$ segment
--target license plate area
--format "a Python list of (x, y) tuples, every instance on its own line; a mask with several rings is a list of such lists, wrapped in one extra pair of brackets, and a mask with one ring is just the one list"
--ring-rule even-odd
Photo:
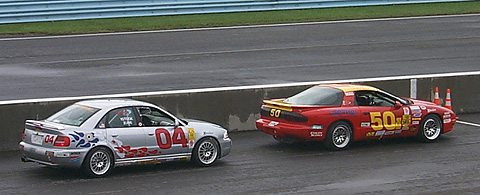
[(42, 145), (43, 141), (43, 139), (44, 135), (40, 134), (32, 134), (31, 141), (33, 144)]

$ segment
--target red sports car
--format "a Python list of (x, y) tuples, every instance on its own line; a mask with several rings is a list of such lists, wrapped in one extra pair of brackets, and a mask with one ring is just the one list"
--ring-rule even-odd
[(438, 139), (441, 134), (452, 130), (457, 118), (453, 111), (426, 101), (398, 97), (371, 86), (348, 84), (327, 84), (314, 86), (291, 97), (283, 99), (264, 100), (261, 109), (261, 118), (256, 121), (256, 127), (266, 133), (272, 135), (277, 141), (291, 143), (298, 140), (314, 140), (323, 141), (326, 147), (335, 150), (346, 149), (354, 141), (368, 139), (379, 139), (385, 137), (401, 137), (414, 136), (419, 140), (425, 142), (432, 142)]

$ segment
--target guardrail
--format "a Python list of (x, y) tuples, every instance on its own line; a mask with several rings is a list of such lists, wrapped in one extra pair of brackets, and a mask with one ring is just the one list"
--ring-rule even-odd
[(260, 107), (264, 99), (287, 97), (316, 84), (329, 83), (357, 83), (375, 86), (400, 96), (407, 97), (415, 96), (419, 99), (433, 101), (435, 87), (439, 87), (441, 105), (445, 101), (447, 87), (451, 89), (452, 107), (457, 114), (476, 112), (480, 112), (480, 93), (471, 93), (471, 89), (466, 87), (474, 83), (480, 83), (480, 71), (472, 72), (443, 74), (421, 75), (364, 79), (340, 80), (283, 84), (217, 88), (139, 93), (79, 97), (0, 101), (0, 151), (17, 150), (26, 119), (43, 119), (56, 112), (62, 108), (77, 101), (87, 99), (110, 98), (129, 98), (151, 102), (164, 107), (171, 112), (179, 117), (200, 119), (218, 124), (232, 131), (255, 130), (255, 120), (259, 118)]
[(14, 23), (52, 21), (87, 19), (108, 18), (129, 17), (150, 16), (173, 15), (214, 13), (257, 11), (300, 9), (339, 7), (356, 6), (385, 5), (421, 3), (444, 2), (471, 1), (472, 0), (364, 0), (360, 1), (352, 0), (136, 0), (45, 0), (41, 1), (27, 0), (0, 0), (0, 24)]

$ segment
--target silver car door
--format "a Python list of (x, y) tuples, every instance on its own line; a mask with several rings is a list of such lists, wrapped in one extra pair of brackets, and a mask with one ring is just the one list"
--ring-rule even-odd
[(145, 139), (146, 135), (143, 128), (139, 126), (139, 122), (132, 107), (125, 107), (121, 108), (118, 108), (111, 111), (106, 115), (105, 126), (109, 143), (113, 147), (115, 152), (119, 158), (130, 158), (145, 157), (147, 153), (147, 147), (145, 147)]
[(183, 155), (189, 152), (188, 144), (188, 132), (187, 128), (178, 125), (173, 117), (159, 109), (152, 107), (137, 107), (141, 120), (142, 125), (147, 135), (146, 138), (146, 144), (148, 147), (148, 151), (151, 155), (174, 156)]

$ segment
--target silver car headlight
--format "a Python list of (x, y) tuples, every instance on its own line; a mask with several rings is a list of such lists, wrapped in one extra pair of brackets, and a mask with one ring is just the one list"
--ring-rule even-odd
[(224, 138), (224, 140), (229, 139), (229, 136), (227, 130), (224, 134), (223, 140)]

